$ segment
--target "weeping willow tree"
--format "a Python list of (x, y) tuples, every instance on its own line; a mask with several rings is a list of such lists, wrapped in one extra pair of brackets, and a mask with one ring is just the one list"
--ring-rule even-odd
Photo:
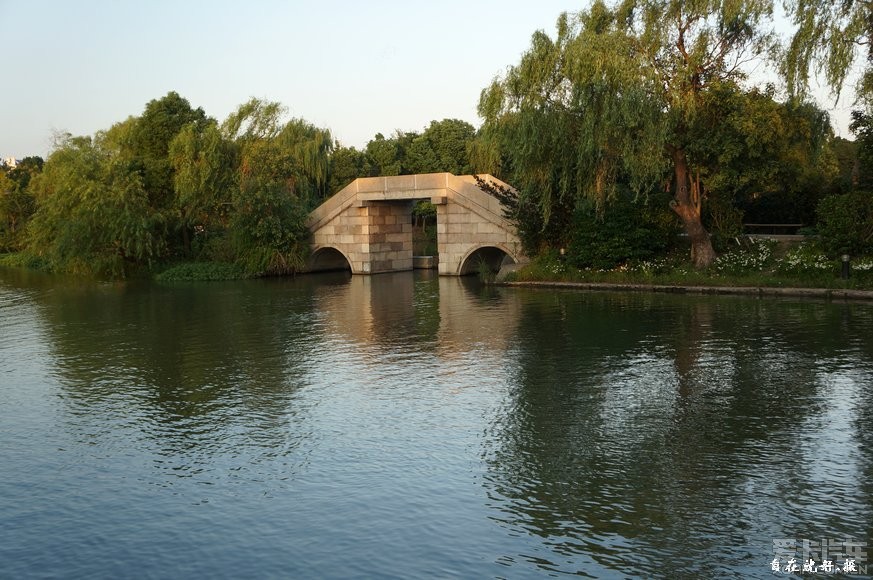
[(564, 211), (580, 198), (595, 199), (601, 206), (615, 192), (618, 180), (625, 181), (639, 193), (661, 184), (672, 189), (671, 209), (678, 215), (691, 242), (693, 263), (698, 267), (708, 266), (716, 256), (701, 220), (702, 186), (699, 165), (692, 155), (694, 126), (709, 114), (704, 96), (713, 85), (744, 79), (742, 64), (766, 55), (773, 45), (773, 34), (763, 29), (772, 13), (772, 2), (763, 0), (731, 1), (626, 1), (610, 5), (598, 0), (587, 10), (559, 17), (555, 39), (540, 31), (533, 35), (531, 46), (519, 63), (483, 91), (478, 108), (484, 122), (476, 160), (480, 169), (494, 171), (512, 180), (540, 211), (544, 229), (556, 221), (556, 211)]
[[(789, 88), (794, 93), (802, 94), (808, 86), (810, 71), (813, 65), (821, 65), (820, 71), (829, 86), (838, 97), (852, 65), (865, 47), (868, 64), (873, 56), (873, 46), (870, 41), (873, 28), (873, 2), (861, 0), (786, 0), (785, 6), (797, 28), (784, 55), (783, 68)], [(873, 81), (869, 66), (858, 95), (871, 92)]]
[(230, 230), (239, 259), (251, 273), (280, 274), (293, 272), (302, 268), (309, 248), (305, 220), (309, 210), (327, 193), (329, 161), (333, 143), (329, 132), (300, 119), (281, 122), (285, 110), (280, 104), (253, 99), (244, 104), (223, 123), (221, 129), (231, 146), (236, 172), (231, 198)]
[(132, 170), (121, 144), (134, 120), (129, 120), (91, 138), (64, 135), (46, 162), (44, 171), (31, 182), (38, 208), (28, 226), (28, 251), (44, 260), (52, 270), (82, 274), (100, 274), (123, 277), (131, 266), (147, 263), (161, 256), (166, 248), (165, 233), (165, 216), (151, 205), (140, 173)]
[(192, 123), (185, 126), (170, 144), (168, 156), (173, 169), (174, 189), (174, 207), (178, 214), (178, 222), (182, 232), (183, 255), (188, 256), (192, 255), (191, 240), (194, 233), (207, 237), (226, 228), (231, 204), (230, 197), (233, 185), (233, 159), (231, 145), (223, 136), (216, 121), (211, 119), (205, 123)]

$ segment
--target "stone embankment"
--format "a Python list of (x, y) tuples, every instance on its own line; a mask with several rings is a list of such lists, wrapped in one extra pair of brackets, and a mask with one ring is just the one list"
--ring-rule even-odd
[(650, 292), (680, 294), (725, 295), (740, 295), (764, 297), (793, 297), (852, 301), (873, 301), (873, 291), (864, 290), (815, 288), (744, 287), (714, 286), (692, 286), (670, 285), (569, 282), (525, 281), (523, 282), (498, 282), (503, 286), (603, 291)]

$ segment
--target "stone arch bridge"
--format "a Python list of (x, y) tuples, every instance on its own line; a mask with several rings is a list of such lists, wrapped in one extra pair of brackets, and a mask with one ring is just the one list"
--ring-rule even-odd
[[(519, 263), (525, 260), (515, 227), (504, 217), (502, 204), (494, 197), (479, 188), (473, 176), (458, 176), (448, 173), (438, 173), (386, 177), (358, 178), (310, 213), (307, 224), (312, 234), (312, 251), (307, 270), (316, 271), (348, 268), (355, 274), (372, 274), (413, 269), (413, 238), (412, 207), (415, 201), (425, 199), (434, 204), (437, 210), (437, 226), (438, 270), (440, 275), (461, 275), (476, 272), (483, 259), (494, 271), (507, 262)], [(483, 175), (483, 180), (503, 186), (507, 185), (489, 175)]]

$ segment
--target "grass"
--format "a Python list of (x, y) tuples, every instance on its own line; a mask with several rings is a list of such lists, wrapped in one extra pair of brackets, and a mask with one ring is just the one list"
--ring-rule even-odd
[(786, 247), (767, 240), (750, 240), (742, 245), (720, 255), (714, 264), (707, 269), (697, 270), (692, 267), (685, 252), (675, 253), (651, 260), (625, 263), (608, 270), (587, 268), (577, 269), (554, 253), (543, 254), (532, 261), (529, 265), (510, 276), (507, 281), (545, 281), (595, 283), (663, 285), (672, 286), (784, 287), (873, 290), (873, 256), (852, 259), (850, 276), (848, 280), (840, 279), (841, 266), (840, 262), (823, 255), (811, 244), (804, 244), (794, 247)]
[(0, 253), (0, 266), (19, 268), (25, 268), (44, 271), (48, 269), (48, 265), (40, 258), (24, 252), (12, 252), (8, 253)]

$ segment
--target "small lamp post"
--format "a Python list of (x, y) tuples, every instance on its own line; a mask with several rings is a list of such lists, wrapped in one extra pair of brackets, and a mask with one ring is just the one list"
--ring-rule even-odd
[(562, 261), (565, 260), (566, 256), (566, 249), (563, 247), (562, 246), (559, 250), (559, 254), (560, 258)]
[(846, 280), (849, 278), (850, 272), (850, 256), (847, 254), (843, 254), (841, 257), (842, 264), (841, 265), (841, 279)]

